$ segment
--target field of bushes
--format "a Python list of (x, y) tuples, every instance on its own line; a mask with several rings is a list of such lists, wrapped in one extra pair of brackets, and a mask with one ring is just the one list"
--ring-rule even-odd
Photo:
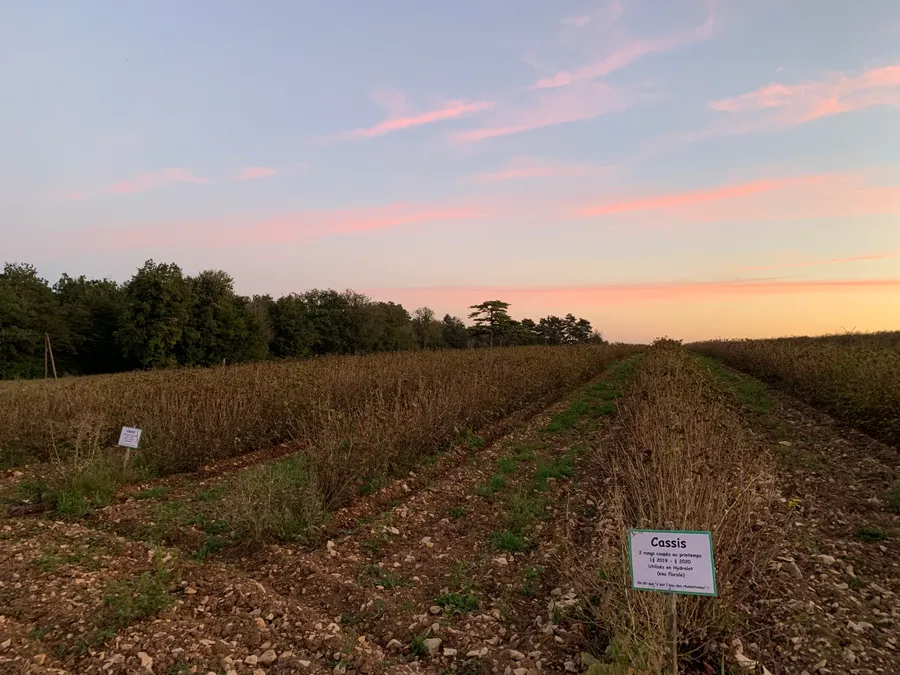
[[(122, 449), (114, 447), (122, 425), (144, 430), (133, 468), (145, 475), (163, 475), (186, 470), (289, 440), (308, 462), (323, 502), (331, 506), (355, 491), (361, 482), (402, 469), (429, 453), (523, 408), (543, 405), (600, 372), (605, 365), (634, 348), (606, 344), (563, 348), (544, 347), (384, 354), (361, 357), (336, 357), (212, 368), (159, 371), (32, 382), (11, 382), (0, 387), (0, 444), (9, 464), (30, 459), (49, 461), (67, 477), (95, 483), (96, 473), (119, 471)], [(100, 483), (128, 482), (132, 476), (106, 476)]]
[(900, 350), (896, 349), (898, 333), (852, 334), (814, 338), (803, 337), (756, 340), (725, 340), (696, 343), (690, 346), (695, 350), (770, 383), (826, 411), (843, 422), (856, 427), (888, 443), (900, 444)]

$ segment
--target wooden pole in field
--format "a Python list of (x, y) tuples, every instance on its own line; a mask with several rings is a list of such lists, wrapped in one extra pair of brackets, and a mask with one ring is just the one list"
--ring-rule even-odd
[(45, 346), (44, 355), (44, 380), (48, 379), (48, 335), (49, 334), (45, 333), (45, 339), (44, 348)]
[[(49, 356), (55, 380), (58, 379), (57, 375), (57, 371), (55, 365), (55, 361), (52, 350), (52, 345), (48, 333), (45, 333), (47, 351), (49, 352)], [(45, 364), (45, 372), (46, 370), (46, 363)], [(46, 378), (46, 371), (45, 376)]]

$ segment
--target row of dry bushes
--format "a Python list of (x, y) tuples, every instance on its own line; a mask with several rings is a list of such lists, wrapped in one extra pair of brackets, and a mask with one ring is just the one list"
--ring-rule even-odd
[[(769, 382), (825, 410), (843, 422), (857, 427), (888, 443), (900, 445), (900, 351), (889, 348), (874, 348), (867, 346), (849, 346), (833, 341), (840, 336), (827, 336), (823, 338), (785, 338), (762, 340), (733, 340), (702, 342), (690, 346), (697, 351)], [(883, 338), (889, 342), (890, 333), (873, 334), (873, 344), (882, 344)]]
[(88, 455), (93, 448), (114, 446), (122, 425), (143, 429), (138, 458), (161, 473), (181, 471), (289, 439), (315, 457), (324, 490), (338, 490), (358, 471), (388, 470), (449, 442), (467, 429), (477, 429), (532, 404), (542, 404), (598, 373), (610, 361), (633, 350), (632, 346), (598, 345), (560, 348), (542, 347), (381, 354), (361, 357), (329, 357), (313, 360), (241, 365), (207, 369), (144, 372), (43, 382), (11, 382), (0, 389), (0, 448), (39, 459)]
[(682, 660), (701, 653), (709, 642), (724, 635), (742, 601), (752, 592), (755, 579), (773, 550), (773, 539), (759, 524), (772, 518), (767, 514), (773, 499), (772, 468), (767, 452), (749, 442), (733, 400), (684, 347), (675, 341), (659, 340), (645, 354), (636, 371), (628, 394), (619, 402), (620, 428), (613, 443), (601, 450), (601, 461), (611, 465), (613, 481), (600, 502), (609, 505), (603, 539), (592, 544), (585, 573), (577, 577), (584, 597), (588, 598), (593, 616), (610, 640), (609, 657), (645, 672), (666, 672), (671, 658), (668, 595), (631, 589), (628, 547), (628, 529), (696, 530), (712, 532), (719, 599), (680, 595), (678, 602), (679, 649)]

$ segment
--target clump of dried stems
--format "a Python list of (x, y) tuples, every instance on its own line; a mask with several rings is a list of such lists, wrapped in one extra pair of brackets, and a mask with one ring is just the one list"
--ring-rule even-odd
[(576, 577), (593, 615), (610, 642), (609, 655), (644, 672), (662, 672), (670, 652), (668, 595), (631, 589), (627, 533), (630, 528), (711, 531), (713, 540), (719, 598), (680, 596), (678, 602), (679, 648), (682, 654), (700, 649), (729, 625), (733, 612), (752, 587), (772, 550), (773, 543), (760, 524), (772, 498), (771, 469), (766, 453), (749, 442), (732, 402), (680, 343), (660, 339), (648, 351), (637, 368), (630, 391), (620, 404), (620, 431), (611, 446), (600, 451), (611, 470), (610, 491), (599, 500), (607, 513), (604, 544), (592, 547), (586, 572)]

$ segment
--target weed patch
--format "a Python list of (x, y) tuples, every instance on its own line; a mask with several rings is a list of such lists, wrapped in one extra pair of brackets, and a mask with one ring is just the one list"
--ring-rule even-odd
[(491, 539), (492, 546), (496, 549), (511, 552), (520, 552), (525, 550), (528, 546), (527, 541), (523, 535), (508, 529), (493, 533), (492, 532)]
[(159, 499), (166, 496), (171, 493), (172, 489), (164, 486), (157, 486), (147, 489), (141, 490), (134, 494), (134, 500), (142, 500)]
[(165, 609), (174, 601), (170, 593), (174, 585), (174, 574), (157, 563), (154, 571), (108, 583), (102, 596), (97, 625), (102, 629), (115, 630), (129, 625), (138, 620), (152, 616)]
[(863, 541), (870, 542), (875, 542), (888, 539), (888, 534), (882, 528), (875, 526), (866, 526), (858, 528), (855, 534), (857, 538)]
[(408, 585), (408, 581), (398, 575), (392, 570), (381, 567), (377, 565), (368, 565), (363, 569), (363, 574), (373, 586), (380, 586), (388, 590), (398, 587)]
[(479, 601), (477, 596), (472, 590), (471, 586), (468, 585), (459, 591), (445, 593), (435, 599), (435, 604), (443, 608), (446, 613), (451, 615), (471, 613), (479, 608)]
[(507, 480), (505, 476), (501, 474), (494, 474), (487, 482), (477, 486), (476, 485), (475, 492), (478, 496), (484, 497), (488, 497), (495, 494), (504, 487), (506, 486)]
[(316, 478), (306, 457), (297, 456), (267, 464), (258, 465), (241, 472), (230, 481), (228, 490), (219, 504), (222, 519), (233, 527), (238, 538), (249, 541), (258, 542), (271, 539), (292, 540), (303, 538), (309, 534), (310, 530), (321, 523), (324, 517), (324, 509), (321, 496), (317, 488)]

